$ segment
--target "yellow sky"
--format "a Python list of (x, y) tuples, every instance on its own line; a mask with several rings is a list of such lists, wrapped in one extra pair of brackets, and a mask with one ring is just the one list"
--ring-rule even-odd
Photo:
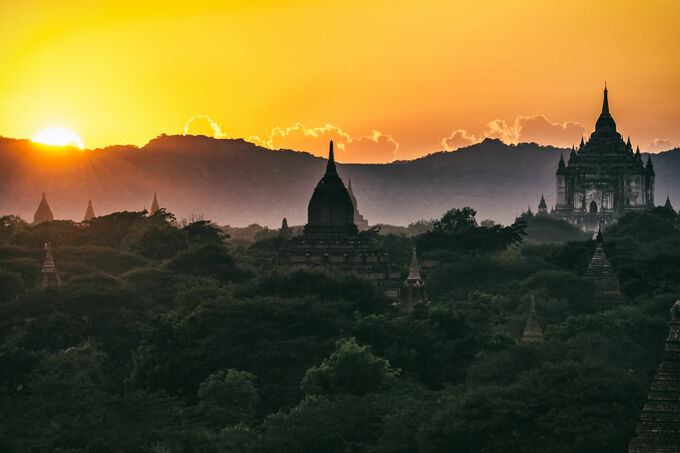
[[(0, 135), (27, 139), (46, 127), (63, 126), (76, 132), (88, 148), (117, 144), (144, 144), (161, 133), (183, 133), (188, 119), (205, 114), (220, 126), (225, 137), (244, 137), (273, 148), (286, 147), (324, 154), (328, 137), (340, 142), (339, 161), (385, 161), (411, 158), (496, 135), (509, 141), (537, 140), (547, 144), (568, 145), (591, 132), (601, 105), (602, 82), (608, 81), (611, 109), (619, 130), (648, 152), (680, 145), (680, 39), (677, 34), (680, 1), (504, 1), (268, 2), (180, 1), (146, 2), (36, 1), (2, 2), (0, 9)], [(189, 125), (189, 132), (212, 131), (201, 117)]]

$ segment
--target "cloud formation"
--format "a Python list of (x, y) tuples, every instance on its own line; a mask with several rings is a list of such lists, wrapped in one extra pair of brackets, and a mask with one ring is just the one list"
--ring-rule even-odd
[(655, 138), (650, 144), (648, 148), (649, 152), (660, 152), (669, 150), (673, 149), (678, 146), (669, 139), (661, 138)]
[(209, 136), (220, 139), (222, 138), (226, 138), (227, 134), (222, 131), (220, 125), (214, 121), (207, 115), (195, 115), (186, 122), (184, 130), (184, 135), (202, 135)]
[(319, 127), (308, 127), (300, 123), (286, 128), (275, 127), (268, 138), (263, 139), (258, 136), (250, 136), (249, 140), (261, 146), (273, 149), (287, 149), (304, 150), (319, 156), (326, 156), (329, 139), (334, 141), (336, 151), (335, 155), (338, 162), (368, 163), (389, 162), (394, 160), (399, 149), (399, 143), (390, 135), (374, 130), (368, 135), (353, 137), (339, 127), (329, 124)]
[(480, 142), (487, 138), (496, 138), (510, 144), (516, 144), (522, 142), (536, 142), (540, 144), (567, 147), (578, 143), (585, 132), (585, 128), (577, 122), (552, 123), (543, 115), (534, 115), (532, 116), (519, 116), (511, 123), (498, 119), (488, 122), (480, 134), (475, 134), (463, 129), (456, 129), (448, 136), (443, 138), (440, 142), (443, 150), (449, 151)]

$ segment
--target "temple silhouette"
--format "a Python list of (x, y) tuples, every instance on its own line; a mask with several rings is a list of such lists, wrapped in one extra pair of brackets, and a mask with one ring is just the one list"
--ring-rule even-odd
[(301, 236), (294, 237), (283, 246), (273, 260), (275, 266), (281, 268), (290, 268), (300, 266), (314, 267), (363, 275), (373, 282), (388, 296), (396, 300), (400, 297), (402, 284), (400, 270), (391, 264), (387, 253), (373, 248), (369, 243), (369, 238), (360, 233), (355, 222), (356, 204), (337, 172), (333, 149), (333, 144), (331, 140), (325, 173), (315, 188), (308, 205), (308, 221)]
[(566, 163), (561, 155), (556, 173), (557, 200), (553, 215), (558, 218), (563, 219), (585, 231), (595, 232), (599, 225), (610, 225), (627, 212), (635, 212), (654, 207), (654, 184), (655, 174), (651, 158), (644, 164), (638, 147), (634, 153), (629, 137), (626, 143), (616, 129), (616, 124), (609, 110), (608, 91), (605, 84), (602, 110), (596, 123), (595, 130), (586, 143), (583, 139), (577, 150), (573, 146)]

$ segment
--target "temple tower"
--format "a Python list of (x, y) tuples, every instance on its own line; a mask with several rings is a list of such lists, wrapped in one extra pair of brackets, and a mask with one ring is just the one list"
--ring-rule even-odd
[(357, 227), (359, 231), (365, 231), (369, 229), (368, 223), (360, 213), (358, 209), (357, 199), (353, 193), (351, 179), (349, 177), (347, 189), (351, 200), (354, 207), (354, 222)]
[(676, 212), (675, 211), (671, 203), (668, 194), (667, 197), (666, 201), (664, 205), (665, 208), (669, 209), (674, 212)]
[(287, 240), (291, 238), (292, 236), (292, 231), (288, 225), (287, 219), (284, 217), (282, 221), (282, 224), (279, 233), (279, 237), (280, 237)]
[(598, 296), (602, 301), (604, 307), (620, 302), (623, 300), (620, 290), (620, 285), (613, 269), (605, 253), (603, 245), (603, 236), (600, 228), (593, 239), (596, 241), (596, 248), (584, 277), (592, 280), (596, 283)]
[(325, 242), (333, 242), (344, 240), (348, 237), (356, 236), (358, 231), (354, 221), (354, 206), (347, 190), (337, 172), (333, 150), (333, 144), (331, 140), (329, 150), (329, 155), (325, 174), (317, 185), (313, 193), (308, 206), (308, 222), (304, 229), (304, 234), (308, 239), (319, 240)]
[(538, 207), (538, 211), (536, 215), (541, 216), (548, 215), (547, 205), (543, 195), (542, 193), (541, 198)]
[(543, 342), (542, 331), (538, 323), (536, 313), (535, 298), (533, 294), (531, 296), (530, 308), (527, 321), (523, 333), (522, 342)]
[(645, 405), (640, 416), (640, 421), (636, 429), (636, 435), (629, 443), (629, 453), (680, 453), (680, 300), (675, 302), (670, 312), (669, 332), (665, 345), (662, 361), (658, 367)]
[(160, 208), (159, 205), (157, 198), (156, 192), (154, 192), (154, 197), (151, 205), (150, 214), (151, 215), (155, 214)]
[(44, 247), (46, 252), (45, 260), (43, 266), (41, 270), (41, 287), (46, 288), (52, 286), (61, 286), (61, 280), (57, 271), (56, 268), (51, 249), (51, 243), (45, 243)]
[(88, 200), (88, 206), (87, 206), (85, 215), (83, 221), (88, 221), (95, 217), (95, 215), (92, 204), (91, 200)]
[(45, 192), (43, 192), (41, 201), (34, 215), (34, 219), (33, 223), (34, 225), (54, 220), (53, 214), (49, 206), (47, 201)]
[(605, 85), (601, 112), (596, 122), (595, 129), (587, 141), (582, 141), (578, 149), (572, 147), (567, 164), (561, 155), (556, 172), (556, 190), (557, 198), (554, 216), (567, 221), (587, 232), (595, 232), (599, 224), (608, 225), (616, 222), (618, 218), (629, 212), (639, 212), (654, 206), (654, 194), (655, 174), (651, 158), (645, 165), (639, 152), (634, 153), (630, 138), (626, 142), (622, 137), (610, 112), (608, 98), (608, 91)]
[(420, 268), (417, 259), (416, 250), (413, 246), (411, 262), (408, 275), (402, 286), (401, 295), (401, 311), (406, 312), (410, 312), (417, 303), (426, 301), (425, 286), (424, 282), (420, 274)]

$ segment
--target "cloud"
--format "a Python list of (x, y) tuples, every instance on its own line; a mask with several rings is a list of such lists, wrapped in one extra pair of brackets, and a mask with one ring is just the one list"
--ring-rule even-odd
[(463, 129), (456, 129), (447, 137), (443, 138), (440, 142), (443, 149), (449, 151), (480, 142), (487, 138), (496, 138), (510, 144), (516, 144), (522, 142), (536, 142), (541, 144), (567, 147), (578, 143), (585, 132), (585, 128), (581, 124), (574, 122), (552, 123), (543, 115), (533, 115), (531, 116), (519, 116), (511, 123), (498, 119), (488, 122), (480, 134), (475, 134)]
[(666, 151), (675, 148), (676, 146), (671, 140), (663, 138), (655, 138), (650, 144), (648, 148), (649, 152), (657, 152)]
[(200, 135), (211, 136), (219, 139), (226, 138), (227, 134), (222, 131), (220, 125), (214, 121), (207, 115), (195, 115), (186, 122), (184, 130), (184, 135)]
[(327, 154), (329, 140), (334, 140), (336, 159), (341, 162), (366, 163), (389, 162), (394, 160), (399, 149), (399, 143), (390, 135), (374, 130), (370, 134), (357, 137), (353, 137), (339, 127), (329, 124), (319, 127), (308, 127), (300, 123), (286, 128), (275, 127), (268, 138), (263, 139), (258, 136), (250, 136), (249, 140), (261, 146), (273, 149), (279, 149), (284, 148), (289, 149), (304, 150), (319, 156), (326, 156)]

